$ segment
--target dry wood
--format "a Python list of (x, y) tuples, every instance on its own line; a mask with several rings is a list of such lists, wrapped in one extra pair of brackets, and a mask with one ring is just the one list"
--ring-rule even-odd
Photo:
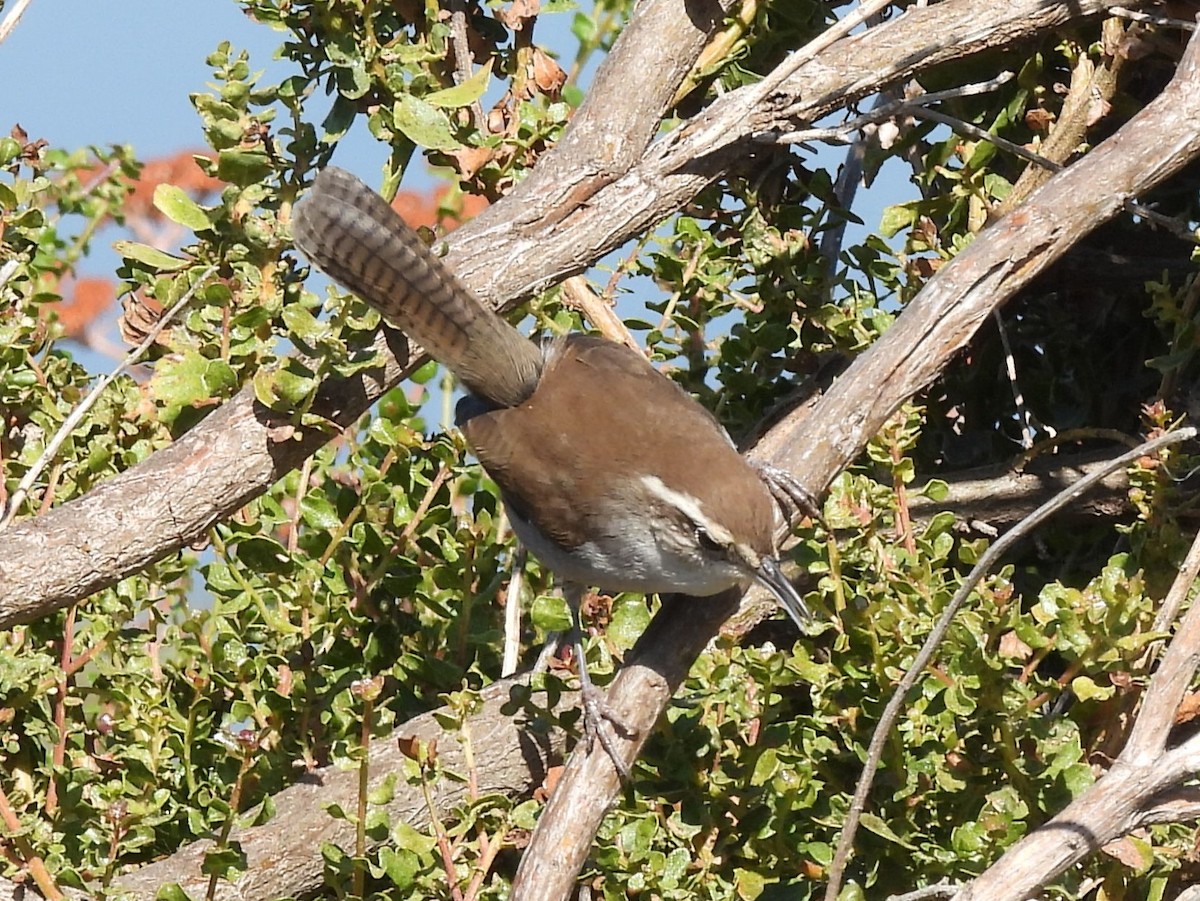
[[(1194, 38), (1172, 82), (1162, 94), (1097, 149), (1051, 179), (1022, 206), (988, 228), (928, 283), (884, 336), (852, 365), (797, 425), (785, 420), (755, 450), (761, 458), (793, 472), (813, 495), (819, 495), (838, 472), (851, 461), (900, 404), (932, 382), (943, 366), (963, 347), (992, 310), (1019, 291), (1077, 241), (1121, 210), (1124, 203), (1163, 181), (1200, 153), (1200, 92), (1195, 73), (1197, 42)], [(513, 900), (566, 899), (602, 817), (616, 795), (616, 774), (605, 755), (575, 753), (542, 818), (513, 885)], [(674, 599), (663, 607), (610, 687), (609, 700), (616, 713), (642, 736), (652, 728), (697, 655), (731, 611), (732, 598), (716, 600)], [(636, 738), (622, 744), (631, 766), (639, 746)], [(1111, 810), (1123, 809), (1117, 798)]]
[[(957, 901), (1018, 901), (1036, 895), (1058, 875), (1113, 840), (1149, 823), (1178, 822), (1200, 817), (1200, 800), (1195, 787), (1182, 785), (1200, 772), (1200, 735), (1195, 734), (1169, 749), (1166, 742), (1174, 724), (1175, 713), (1200, 663), (1200, 604), (1193, 603), (1168, 647), (1159, 670), (1152, 679), (1143, 705), (1126, 746), (1110, 770), (1084, 793), (1051, 820), (1008, 849), (1003, 856), (959, 895)], [(1193, 556), (1200, 547), (1200, 535), (1193, 544)], [(1190, 51), (1200, 42), (1193, 38)], [(1187, 585), (1171, 589), (1187, 591)], [(1190, 581), (1191, 573), (1180, 574)]]
[[(309, 894), (324, 885), (322, 847), (326, 843), (345, 849), (355, 847), (355, 827), (349, 821), (332, 817), (324, 808), (332, 803), (354, 812), (358, 797), (358, 770), (329, 767), (316, 771), (273, 797), (275, 816), (261, 825), (235, 828), (230, 837), (245, 853), (246, 870), (236, 880), (218, 882), (216, 901), (258, 901)], [(500, 793), (513, 798), (526, 798), (542, 784), (550, 768), (561, 763), (566, 738), (560, 729), (529, 728), (522, 714), (513, 715), (513, 689), (528, 686), (528, 675), (498, 682), (481, 691), (482, 708), (468, 720), (471, 738), (475, 746), (476, 776), (479, 794)], [(402, 738), (437, 742), (438, 761), (443, 770), (466, 776), (467, 763), (456, 735), (440, 728), (437, 710), (414, 718), (372, 744), (370, 790), (375, 793), (390, 775), (398, 776), (391, 801), (384, 805), (390, 821), (426, 830), (431, 822), (422, 787), (406, 783), (402, 775), (405, 761), (396, 741)], [(171, 856), (118, 878), (111, 887), (130, 901), (151, 901), (162, 886), (176, 882), (193, 898), (205, 898), (209, 877), (200, 870), (206, 853), (214, 847), (209, 840), (183, 847)], [(430, 788), (439, 816), (467, 798), (466, 778), (437, 780)], [(0, 901), (33, 895), (4, 880), (0, 880)], [(576, 706), (577, 695), (567, 692), (547, 715), (560, 715)], [(68, 898), (84, 900), (88, 895), (70, 890)]]
[[(330, 440), (328, 430), (298, 428), (258, 404), (250, 384), (176, 443), (69, 504), (7, 530), (0, 542), (0, 629), (35, 619), (90, 595), (201, 538), (207, 528), (258, 495)], [(712, 0), (701, 4), (709, 13), (696, 17), (694, 0), (646, 0), (600, 68), (588, 101), (577, 113), (561, 145), (542, 159), (537, 169), (564, 165), (575, 174), (562, 185), (584, 184), (600, 159), (626, 168), (639, 156), (653, 135), (676, 82), (662, 86), (664, 78), (682, 79), (720, 18)], [(310, 411), (343, 428), (351, 426), (368, 407), (421, 361), (409, 361), (407, 342), (394, 332), (376, 334), (375, 346), (384, 361), (383, 370), (325, 382)], [(491, 245), (502, 256), (513, 249), (511, 239), (481, 237), (478, 225), (454, 233), (449, 244), (469, 246), (474, 254)], [(509, 211), (534, 209), (544, 198), (532, 176), (498, 206)], [(482, 294), (489, 294), (489, 274), (477, 271), (468, 284)], [(663, 67), (647, 66), (641, 60), (671, 57), (672, 63)], [(622, 135), (621, 153), (615, 152), (607, 135)], [(569, 249), (568, 239), (542, 237), (545, 242)], [(592, 145), (575, 138), (576, 133), (592, 135)], [(536, 253), (522, 262), (537, 269)], [(665, 94), (658, 106), (649, 100)]]
[[(509, 303), (577, 271), (679, 207), (750, 152), (745, 140), (753, 131), (796, 123), (781, 112), (804, 97), (804, 117), (818, 116), (918, 69), (1039, 35), (1074, 18), (1103, 11), (1101, 0), (1077, 2), (951, 0), (925, 9), (912, 9), (888, 24), (842, 42), (814, 59), (769, 97), (756, 97), (746, 89), (729, 93), (692, 122), (650, 147), (634, 167), (556, 222), (550, 214), (554, 199), (537, 195), (534, 177), (449, 238), (450, 262), (469, 286), (496, 303)], [(329, 432), (297, 427), (257, 405), (249, 385), (179, 441), (71, 503), (9, 529), (0, 541), (0, 629), (32, 620), (87, 597), (202, 537), (207, 528), (261, 493), (327, 441)], [(643, 120), (630, 120), (629, 106), (638, 107), (661, 73), (634, 60), (632, 54), (698, 53), (706, 34), (690, 16), (696, 5), (688, 0), (649, 0), (642, 5), (598, 75), (593, 102), (578, 114), (572, 128), (602, 137), (620, 126), (631, 134)], [(385, 361), (383, 370), (327, 381), (310, 411), (346, 428), (410, 369), (404, 339), (392, 334), (375, 339)], [(563, 167), (565, 184), (584, 185), (602, 160), (617, 159), (607, 150), (566, 139), (536, 167)], [(659, 13), (677, 23), (669, 32), (654, 32)]]
[[(835, 43), (772, 90), (764, 88), (768, 81), (726, 93), (694, 118), (650, 146), (637, 164), (567, 212), (553, 209), (560, 192), (548, 199), (529, 195), (521, 188), (456, 232), (447, 261), (473, 287), (486, 286), (486, 297), (498, 305), (526, 296), (584, 270), (593, 261), (656, 224), (726, 172), (754, 164), (755, 154), (761, 150), (754, 138), (768, 132), (794, 131), (799, 123), (811, 123), (885, 87), (899, 83), (924, 70), (1019, 42), (1079, 19), (1103, 13), (1108, 4), (1091, 0), (1068, 4), (1038, 0), (951, 0), (926, 7), (911, 7), (890, 22)], [(586, 161), (569, 172), (588, 171)], [(616, 94), (613, 102), (629, 102)]]
[[(915, 520), (928, 520), (941, 511), (952, 511), (957, 521), (973, 529), (978, 522), (981, 530), (993, 534), (1015, 524), (1059, 491), (1100, 468), (1114, 455), (1113, 450), (1041, 457), (1017, 470), (1007, 466), (987, 466), (948, 474), (941, 477), (948, 487), (948, 494), (939, 501), (920, 494), (921, 488), (914, 489), (908, 507)], [(1059, 516), (1079, 519), (1110, 519), (1129, 513), (1131, 509), (1127, 497), (1128, 479), (1124, 473), (1116, 473), (1104, 479), (1100, 486)]]

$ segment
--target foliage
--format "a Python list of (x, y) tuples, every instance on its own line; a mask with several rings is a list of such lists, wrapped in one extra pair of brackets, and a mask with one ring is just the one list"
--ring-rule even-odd
[[(375, 734), (450, 699), (450, 729), (461, 731), (475, 691), (498, 676), (503, 592), (513, 560), (495, 488), (465, 455), (458, 435), (428, 424), (430, 366), (311, 459), (191, 547), (63, 613), (6, 633), (0, 663), (0, 786), (23, 825), (5, 863), (10, 877), (36, 854), (61, 883), (103, 889), (118, 872), (215, 834), (307, 768), (359, 759), (364, 679), (383, 678), (368, 721)], [(357, 119), (380, 143), (386, 193), (421, 155), (453, 179), (452, 195), (502, 196), (558, 138), (583, 95), (585, 63), (610, 48), (631, 2), (541, 2), (541, 14), (569, 16), (581, 50), (560, 83), (534, 39), (533, 20), (498, 2), (468, 6), (477, 77), (456, 85), (449, 60), (450, 27), (435, 2), (355, 3), (342, 0), (241, 0), (252, 18), (279, 31), (295, 75), (261, 85), (247, 56), (225, 43), (210, 56), (215, 90), (192, 97), (211, 151), (199, 165), (222, 185), (210, 204), (176, 187), (155, 191), (154, 209), (195, 236), (179, 251), (126, 240), (119, 273), (134, 308), (170, 307), (214, 264), (217, 274), (156, 343), (154, 364), (115, 383), (71, 434), (19, 513), (24, 518), (69, 501), (164, 446), (249, 382), (262, 404), (306, 424), (320, 379), (374, 366), (369, 336), (379, 319), (352, 297), (313, 294), (287, 234), (292, 202)], [(806, 600), (826, 625), (801, 640), (784, 623), (767, 624), (741, 642), (726, 638), (703, 656), (636, 769), (635, 790), (606, 822), (585, 877), (604, 898), (814, 898), (874, 726), (893, 685), (982, 547), (945, 512), (914, 525), (908, 502), (946, 491), (931, 475), (1013, 455), (1011, 399), (993, 335), (984, 335), (929, 395), (904, 408), (833, 488), (824, 510), (833, 534), (808, 530), (792, 554), (810, 576)], [(1135, 520), (1080, 529), (1060, 524), (982, 585), (922, 683), (886, 753), (853, 873), (872, 897), (945, 878), (965, 880), (1092, 781), (1113, 749), (1140, 686), (1154, 612), (1182, 552), (1176, 461), (1134, 473)], [(882, 229), (844, 247), (833, 266), (818, 252), (821, 234), (854, 213), (836, 207), (831, 167), (800, 152), (767, 150), (632, 247), (605, 284), (646, 309), (627, 318), (657, 360), (741, 436), (797, 391), (871, 345), (935, 269), (969, 241), (1025, 165), (988, 144), (920, 126), (885, 154), (917, 153), (920, 199), (888, 211)], [(121, 220), (140, 167), (126, 148), (64, 152), (16, 136), (0, 141), (0, 260), (20, 263), (4, 287), (15, 302), (0, 311), (0, 463), (7, 500), (90, 383), (49, 309), (104, 223)], [(1150, 285), (1046, 280), (1005, 314), (1027, 403), (1046, 427), (1163, 428), (1181, 399), (1171, 392), (1194, 367), (1195, 303), (1180, 274), (1186, 250), (1155, 247), (1162, 266)], [(371, 820), (392, 841), (366, 862), (373, 898), (447, 897), (449, 877), (463, 887), (486, 855), (480, 835), (511, 845), (536, 822), (537, 800), (481, 797), (441, 818), (441, 834)], [(1023, 144), (1039, 140), (1035, 112), (1055, 115), (1072, 61), (1104, 53), (1089, 31), (1030, 49), (1021, 77), (1001, 91), (957, 101), (955, 114)], [(683, 109), (755, 79), (834, 16), (827, 5), (761, 2), (726, 56), (698, 74)], [(1103, 879), (1108, 898), (1155, 896), (1193, 862), (1187, 830), (1161, 827), (1139, 836), (1154, 852), (1144, 868), (1101, 857), (1067, 876), (1056, 891), (1069, 898), (1088, 880)], [(617, 597), (592, 650), (603, 660), (629, 646), (651, 611), (641, 598)], [(354, 848), (326, 848), (327, 897), (342, 897), (364, 868)], [(536, 642), (561, 621), (547, 574), (529, 564)], [(553, 290), (531, 302), (534, 330), (552, 333), (580, 325)], [(506, 897), (514, 856), (498, 856), (476, 896)], [(444, 777), (435, 756), (417, 749), (403, 778), (420, 785)], [(1124, 222), (1099, 235), (1093, 248), (1137, 243), (1140, 227)], [(507, 88), (479, 130), (468, 109), (497, 83)], [(240, 868), (236, 846), (209, 857), (218, 876)], [(437, 844), (448, 836), (459, 844), (451, 878)], [(1195, 188), (1165, 203), (1195, 216)], [(1135, 105), (1146, 86), (1134, 83), (1114, 106)]]

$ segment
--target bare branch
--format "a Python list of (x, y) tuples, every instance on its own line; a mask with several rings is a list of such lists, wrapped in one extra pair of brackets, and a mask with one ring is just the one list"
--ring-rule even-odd
[(586, 204), (577, 204), (567, 212), (556, 209), (573, 185), (597, 167), (583, 151), (556, 152), (540, 162), (534, 174), (554, 168), (556, 183), (528, 190), (533, 178), (451, 236), (448, 260), (457, 273), (494, 303), (507, 305), (575, 274), (690, 201), (699, 191), (754, 153), (754, 135), (795, 129), (798, 122), (812, 122), (887, 86), (907, 80), (920, 70), (971, 56), (1041, 34), (1073, 20), (1106, 12), (1106, 0), (1061, 3), (1044, 0), (948, 0), (925, 8), (911, 8), (885, 24), (839, 40), (777, 86), (767, 81), (726, 93), (696, 117), (649, 146), (642, 158), (619, 176), (589, 183)]
[(3, 43), (15, 28), (21, 18), (32, 0), (17, 0), (8, 13), (0, 23), (0, 43)]
[(1112, 15), (1138, 22), (1182, 29), (1189, 31), (1195, 31), (1198, 23), (1189, 20), (1148, 14), (1122, 7), (1114, 7), (1108, 12)]
[[(738, 141), (782, 121), (779, 111), (803, 95), (808, 118), (828, 112), (924, 66), (942, 63), (1040, 34), (1075, 17), (1105, 10), (1102, 0), (1051, 2), (1047, 0), (948, 0), (925, 9), (911, 9), (884, 26), (844, 40), (800, 70), (776, 95), (756, 98), (744, 89), (725, 95), (692, 122), (653, 145), (625, 175), (578, 203), (556, 225), (547, 218), (557, 201), (616, 159), (627, 165), (631, 138), (658, 127), (624, 109), (605, 113), (604, 103), (628, 107), (632, 78), (655, 69), (657, 59), (674, 74), (682, 48), (699, 50), (707, 27), (717, 27), (723, 6), (691, 0), (646, 0), (614, 48), (567, 137), (512, 194), (449, 236), (450, 263), (473, 290), (505, 304), (576, 272), (680, 206), (746, 154)], [(0, 629), (38, 618), (113, 584), (202, 536), (209, 526), (257, 496), (327, 441), (329, 432), (301, 427), (257, 404), (249, 385), (172, 446), (71, 503), (8, 529), (0, 556)], [(380, 395), (412, 369), (406, 343), (394, 333), (380, 333), (374, 339), (384, 368), (343, 379), (327, 379), (309, 411), (343, 428), (349, 427)], [(555, 171), (561, 179), (549, 194), (539, 194), (538, 172)], [(680, 23), (689, 23), (693, 37), (680, 37)], [(634, 51), (646, 53), (648, 62), (631, 63)], [(928, 34), (939, 34), (938, 46), (929, 47)], [(660, 18), (674, 24), (659, 34)], [(604, 136), (621, 135), (614, 146)]]
[(214, 264), (205, 269), (177, 302), (149, 329), (141, 342), (127, 354), (119, 364), (99, 381), (69, 414), (33, 465), (28, 469), (10, 498), (7, 509), (0, 519), (0, 532), (7, 528), (33, 485), (45, 467), (53, 458), (63, 443), (95, 403), (106, 388), (123, 372), (138, 361), (154, 342), (162, 331), (194, 296), (216, 269)]
[[(852, 140), (852, 135), (870, 125), (878, 124), (902, 116), (916, 116), (925, 111), (929, 105), (947, 100), (994, 91), (1014, 77), (1014, 72), (1004, 71), (985, 81), (967, 84), (955, 88), (887, 101), (874, 107), (870, 112), (849, 120), (834, 128), (787, 132), (780, 134), (763, 134), (755, 136), (755, 141), (778, 144), (800, 143), (816, 140), (827, 140), (837, 142), (848, 142)], [(982, 130), (977, 130), (988, 140), (993, 140), (994, 136)], [(1032, 161), (1042, 163), (1041, 159), (1031, 153)], [(961, 120), (951, 119), (956, 124)]]
[(1022, 540), (1050, 516), (1071, 503), (1111, 473), (1125, 468), (1141, 457), (1165, 446), (1196, 437), (1195, 428), (1187, 428), (1159, 436), (1112, 460), (1108, 464), (1056, 495), (989, 547), (972, 569), (938, 619), (926, 640), (896, 687), (875, 728), (829, 873), (825, 901), (834, 901), (840, 893), (843, 875), (885, 745), (898, 718), (907, 696), (931, 661), (959, 611), (977, 585), (1009, 549)]
[[(947, 475), (941, 478), (948, 486), (948, 493), (943, 499), (935, 501), (915, 491), (910, 500), (910, 509), (915, 519), (927, 519), (943, 510), (950, 510), (964, 523), (980, 522), (985, 530), (1002, 531), (1024, 518), (1029, 512), (1069, 485), (1105, 466), (1111, 457), (1111, 452), (1090, 452), (1085, 454), (1041, 457), (1020, 467), (998, 466), (981, 467)], [(1124, 473), (1116, 472), (1104, 479), (1100, 488), (1081, 499), (1062, 515), (1077, 517), (1113, 517), (1130, 510), (1126, 494), (1128, 484)]]
[[(1168, 88), (1099, 148), (1053, 178), (1016, 211), (988, 228), (924, 287), (889, 331), (853, 364), (802, 419), (804, 426), (790, 418), (777, 425), (755, 449), (755, 456), (793, 472), (809, 492), (818, 496), (903, 401), (929, 384), (995, 308), (1035, 278), (1075, 242), (1122, 209), (1124, 201), (1159, 184), (1200, 153), (1200, 135), (1192, 124), (1200, 114), (1200, 91), (1195, 90), (1197, 49), (1192, 44)], [(696, 657), (737, 603), (728, 593), (710, 599), (668, 598), (609, 689), (609, 706), (638, 733), (632, 740), (617, 740), (629, 764)], [(576, 750), (546, 809), (514, 883), (513, 898), (565, 898), (601, 820), (617, 791), (616, 773), (605, 754)]]
[(1200, 766), (1200, 736), (1194, 736), (1175, 748), (1164, 751), (1166, 734), (1172, 723), (1182, 693), (1200, 661), (1200, 605), (1192, 605), (1150, 685), (1143, 708), (1129, 741), (1111, 770), (1050, 821), (1009, 848), (1003, 856), (959, 895), (957, 901), (1019, 901), (1037, 894), (1049, 881), (1109, 842), (1144, 824), (1192, 819), (1200, 814), (1196, 789), (1179, 784), (1194, 777)]

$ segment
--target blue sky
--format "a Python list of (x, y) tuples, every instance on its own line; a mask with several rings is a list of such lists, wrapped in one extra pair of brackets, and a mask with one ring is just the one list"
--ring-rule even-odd
[[(121, 0), (116, 4), (93, 0), (33, 0), (16, 29), (0, 47), (0, 82), (8, 87), (0, 114), (0, 134), (19, 123), (32, 139), (45, 138), (52, 146), (71, 149), (92, 144), (131, 144), (139, 158), (147, 159), (205, 146), (198, 119), (187, 95), (208, 89), (210, 71), (204, 60), (223, 39), (249, 52), (252, 70), (262, 70), (268, 84), (293, 73), (289, 62), (274, 60), (274, 52), (286, 35), (248, 19), (234, 0), (212, 0), (184, 3), (167, 0)], [(386, 152), (357, 125), (338, 150), (337, 162), (376, 185)], [(568, 14), (542, 16), (538, 24), (538, 42), (559, 53), (567, 66), (576, 50)], [(870, 228), (877, 224), (884, 193), (895, 199), (897, 185), (863, 194), (855, 204)], [(103, 248), (118, 235), (100, 234), (95, 258), (82, 266), (83, 273), (110, 274), (112, 257)], [(417, 165), (406, 175), (405, 187), (421, 189), (429, 185), (428, 177)], [(844, 148), (819, 148), (818, 161), (836, 166), (844, 155)], [(622, 305), (631, 316), (639, 312)]]
[(161, 0), (121, 0), (117, 4), (86, 0), (34, 0), (13, 33), (0, 48), (0, 82), (6, 85), (2, 119), (5, 130), (19, 122), (32, 138), (45, 138), (53, 146), (71, 148), (92, 144), (132, 143), (140, 157), (147, 158), (204, 144), (198, 121), (187, 94), (203, 90), (211, 73), (204, 60), (223, 38), (250, 51), (253, 68), (269, 68), (281, 35), (246, 18), (235, 3), (218, 0), (184, 3)]

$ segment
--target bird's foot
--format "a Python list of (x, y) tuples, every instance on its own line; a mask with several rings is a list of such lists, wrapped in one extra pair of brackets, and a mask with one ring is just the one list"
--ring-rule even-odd
[(627, 738), (632, 738), (637, 733), (609, 704), (603, 691), (588, 681), (580, 689), (583, 710), (584, 738), (588, 752), (591, 752), (597, 739), (609, 757), (623, 782), (631, 782), (631, 771), (617, 748), (614, 731)]
[(807, 516), (825, 528), (820, 507), (816, 499), (799, 481), (793, 474), (783, 469), (761, 461), (753, 461), (752, 464), (791, 524), (795, 523), (801, 516)]

